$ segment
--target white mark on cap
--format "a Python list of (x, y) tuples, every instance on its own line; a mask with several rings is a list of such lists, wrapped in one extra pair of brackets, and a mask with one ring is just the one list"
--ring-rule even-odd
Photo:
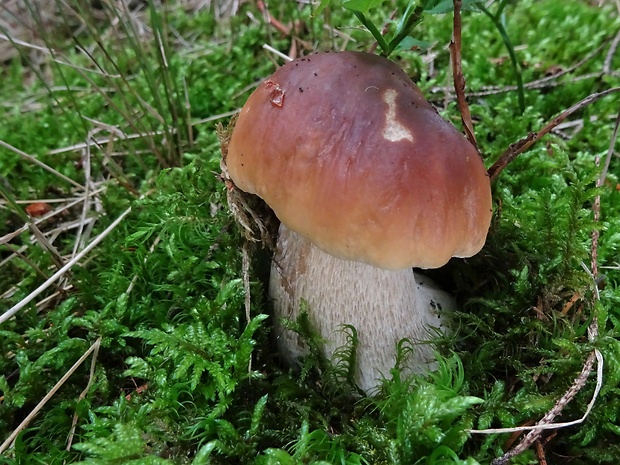
[(383, 131), (383, 138), (392, 142), (397, 142), (403, 140), (407, 140), (413, 143), (413, 135), (404, 125), (397, 120), (396, 115), (396, 103), (397, 91), (393, 89), (387, 89), (383, 95), (383, 99), (388, 106), (385, 118), (385, 125)]

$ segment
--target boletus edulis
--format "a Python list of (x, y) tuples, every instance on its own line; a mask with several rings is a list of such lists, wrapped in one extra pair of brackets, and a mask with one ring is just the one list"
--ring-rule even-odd
[[(440, 311), (451, 304), (451, 298), (411, 268), (441, 268), (452, 257), (469, 257), (479, 252), (485, 241), (492, 215), (490, 181), (478, 152), (455, 127), (441, 117), (403, 70), (386, 58), (359, 52), (317, 53), (283, 65), (254, 91), (241, 111), (232, 134), (225, 163), (235, 187), (263, 198), (281, 222), (271, 273), (269, 291), (277, 319), (298, 317), (302, 300), (306, 302), (310, 321), (325, 341), (324, 352), (328, 358), (346, 341), (340, 325), (354, 325), (358, 334), (356, 383), (369, 393), (394, 365), (397, 342), (405, 337), (413, 341), (428, 340), (430, 327), (442, 327)], [(297, 335), (278, 325), (278, 343), (283, 356), (291, 362), (304, 353), (303, 343)], [(411, 371), (425, 370), (433, 358), (430, 346), (419, 343), (407, 363)]]

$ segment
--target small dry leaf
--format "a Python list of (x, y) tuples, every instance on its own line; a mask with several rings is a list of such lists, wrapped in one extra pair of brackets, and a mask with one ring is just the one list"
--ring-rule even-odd
[(29, 205), (25, 208), (26, 212), (32, 217), (38, 217), (42, 216), (51, 211), (51, 207), (47, 203), (41, 202), (36, 202)]

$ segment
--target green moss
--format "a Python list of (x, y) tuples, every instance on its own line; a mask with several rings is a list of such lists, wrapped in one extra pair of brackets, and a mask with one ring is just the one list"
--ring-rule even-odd
[[(460, 308), (452, 317), (455, 332), (442, 340), (438, 371), (427, 376), (403, 377), (398, 363), (375, 397), (362, 397), (350, 377), (355, 360), (355, 327), (334, 366), (321, 358), (315, 335), (303, 319), (291, 324), (316, 347), (298, 373), (281, 365), (271, 333), (270, 304), (264, 293), (262, 275), (266, 253), (258, 252), (252, 265), (250, 322), (245, 313), (240, 234), (225, 205), (226, 188), (218, 178), (220, 152), (213, 122), (195, 125), (190, 144), (188, 123), (240, 108), (256, 83), (275, 69), (262, 43), (288, 51), (290, 38), (265, 25), (254, 5), (245, 4), (234, 18), (216, 20), (213, 12), (173, 8), (167, 13), (148, 9), (145, 19), (165, 41), (139, 37), (110, 10), (86, 11), (82, 1), (74, 5), (87, 23), (81, 30), (74, 24), (44, 39), (62, 52), (62, 59), (88, 69), (95, 59), (108, 76), (51, 64), (44, 85), (23, 57), (1, 67), (0, 100), (6, 109), (0, 128), (0, 139), (40, 159), (77, 182), (84, 183), (84, 152), (73, 150), (51, 155), (50, 150), (84, 142), (94, 128), (96, 137), (109, 137), (111, 124), (124, 133), (142, 135), (92, 150), (92, 179), (105, 189), (92, 238), (130, 206), (133, 212), (69, 275), (72, 287), (39, 311), (32, 303), (0, 327), (0, 437), (6, 438), (94, 341), (102, 338), (91, 386), (80, 396), (91, 378), (89, 358), (58, 390), (0, 463), (183, 463), (335, 464), (488, 463), (503, 452), (506, 435), (468, 435), (465, 429), (518, 426), (539, 419), (570, 386), (591, 348), (599, 348), (605, 359), (604, 386), (587, 422), (561, 431), (545, 448), (549, 459), (569, 455), (575, 463), (613, 463), (617, 458), (620, 303), (620, 225), (619, 161), (613, 157), (605, 186), (594, 189), (600, 170), (593, 161), (607, 153), (619, 97), (608, 97), (570, 117), (584, 126), (568, 138), (554, 132), (510, 164), (493, 186), (495, 213), (487, 245), (475, 258), (453, 261), (435, 275), (457, 298)], [(583, 1), (546, 0), (511, 3), (505, 7), (505, 24), (526, 82), (543, 78), (550, 70), (572, 66), (614, 36), (619, 23), (611, 6), (598, 9)], [(479, 144), (489, 166), (508, 146), (587, 95), (618, 84), (617, 76), (573, 79), (602, 69), (607, 47), (561, 80), (558, 86), (525, 91), (526, 111), (519, 112), (517, 94), (508, 91), (470, 99)], [(451, 16), (427, 15), (416, 30), (416, 37), (433, 44), (428, 52), (401, 51), (393, 55), (447, 117), (459, 125), (458, 108), (437, 87), (450, 83), (448, 44), (451, 33)], [(514, 86), (514, 75), (501, 37), (485, 15), (464, 13), (463, 66), (469, 90)], [(352, 37), (348, 49), (369, 49), (371, 36), (358, 26), (352, 13), (335, 4), (319, 16), (308, 6), (282, 2), (269, 12), (285, 24), (297, 23), (296, 36), (322, 50), (345, 43), (323, 26), (333, 27)], [(0, 182), (19, 200), (76, 196), (74, 187), (9, 150), (0, 147)], [(0, 289), (6, 309), (18, 302), (56, 270), (50, 255), (24, 234), (9, 242), (14, 249), (26, 245), (27, 262), (17, 257), (0, 267)], [(593, 302), (593, 282), (580, 263), (590, 264), (590, 233), (596, 227), (602, 232), (597, 256), (606, 278), (599, 303)], [(595, 389), (590, 381), (562, 414), (562, 419), (580, 418)], [(0, 208), (0, 237), (21, 226), (21, 219), (9, 208)], [(72, 254), (76, 230), (66, 230), (54, 242), (63, 256)], [(404, 12), (403, 2), (388, 3), (367, 13), (377, 25), (394, 9)], [(600, 338), (587, 341), (587, 327), (594, 312), (599, 316)], [(601, 196), (601, 222), (594, 225), (591, 207), (597, 194)], [(81, 205), (68, 210), (59, 221), (80, 218)], [(534, 461), (534, 453), (526, 452), (513, 463)], [(75, 50), (78, 44), (91, 50), (92, 59)], [(13, 251), (0, 245), (0, 261)], [(399, 357), (407, 356), (408, 344), (398, 346)], [(66, 449), (76, 415), (72, 447)], [(56, 223), (44, 222), (41, 230), (51, 230)]]

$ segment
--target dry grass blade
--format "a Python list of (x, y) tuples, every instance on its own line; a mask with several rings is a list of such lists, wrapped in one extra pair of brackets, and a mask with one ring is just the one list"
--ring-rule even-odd
[(235, 110), (234, 110), (216, 115), (211, 116), (203, 119), (201, 119), (192, 123), (192, 126), (195, 126), (209, 122), (216, 121), (222, 119), (223, 119), (234, 116), (240, 112), (240, 108)]
[(37, 405), (4, 442), (0, 447), (0, 454), (1, 454), (11, 447), (12, 443), (21, 431), (23, 431), (45, 405), (88, 357), (92, 353), (98, 350), (101, 342), (101, 336), (93, 344), (75, 363)]
[(4, 197), (8, 204), (12, 207), (12, 211), (24, 222), (26, 227), (31, 231), (39, 244), (50, 253), (52, 259), (56, 267), (61, 268), (64, 261), (61, 255), (58, 251), (47, 239), (38, 227), (36, 223), (30, 215), (29, 215), (17, 204), (15, 199), (9, 188), (3, 184), (0, 184), (0, 195)]
[[(60, 214), (78, 204), (85, 199), (82, 197), (77, 199), (72, 200), (66, 204), (36, 219), (34, 222), (37, 225)], [(26, 224), (12, 232), (0, 237), (0, 245), (7, 243), (24, 232), (28, 230), (28, 225)], [(100, 188), (90, 194), (93, 195), (98, 194), (105, 190), (105, 188)], [(3, 260), (0, 264), (1, 267), (6, 261)], [(22, 201), (25, 203), (30, 203), (33, 201)], [(23, 202), (16, 199), (16, 203)], [(44, 234), (50, 234), (49, 230)]]
[(122, 141), (149, 137), (162, 136), (166, 134), (165, 131), (153, 131), (144, 133), (126, 134), (112, 126), (106, 125), (107, 128), (115, 128), (112, 132), (116, 135), (114, 136), (99, 138), (69, 146), (51, 150), (48, 153), (48, 155), (55, 155), (84, 149), (89, 145), (93, 145), (102, 146), (111, 142), (122, 140)]
[[(87, 222), (87, 215), (93, 201), (91, 196), (89, 195), (91, 190), (96, 190), (96, 184), (92, 181), (91, 174), (92, 169), (91, 162), (91, 154), (90, 145), (87, 145), (82, 154), (81, 161), (84, 174), (84, 178), (85, 193), (81, 216), (72, 253), (72, 258), (83, 247), (89, 236), (94, 226), (94, 222)], [(103, 213), (103, 209), (98, 201), (98, 197), (94, 197), (95, 206), (99, 213)], [(89, 131), (88, 138), (90, 140), (98, 129)]]
[(25, 159), (40, 167), (53, 174), (64, 181), (78, 188), (83, 190), (85, 188), (82, 185), (70, 178), (64, 175), (48, 165), (42, 162), (36, 158), (1, 140), (0, 141), (0, 147), (3, 147), (15, 153)]
[[(78, 402), (84, 399), (94, 381), (96, 364), (100, 345), (102, 337), (99, 337), (93, 346), (94, 350), (91, 362), (90, 370), (89, 375), (89, 379), (87, 385), (81, 393), (78, 399)], [(70, 451), (73, 440), (78, 419), (78, 415), (76, 411), (73, 417), (70, 433), (68, 438), (66, 450)]]
[(131, 211), (131, 207), (126, 210), (96, 238), (78, 254), (41, 285), (18, 303), (0, 316), (0, 324), (3, 323), (13, 316), (27, 305), (42, 292), (45, 290), (68, 271), (80, 260), (92, 250), (106, 237), (110, 234)]
[(263, 44), (262, 48), (274, 54), (279, 57), (288, 62), (293, 61), (293, 59), (287, 55), (279, 51), (270, 45), (266, 44)]

